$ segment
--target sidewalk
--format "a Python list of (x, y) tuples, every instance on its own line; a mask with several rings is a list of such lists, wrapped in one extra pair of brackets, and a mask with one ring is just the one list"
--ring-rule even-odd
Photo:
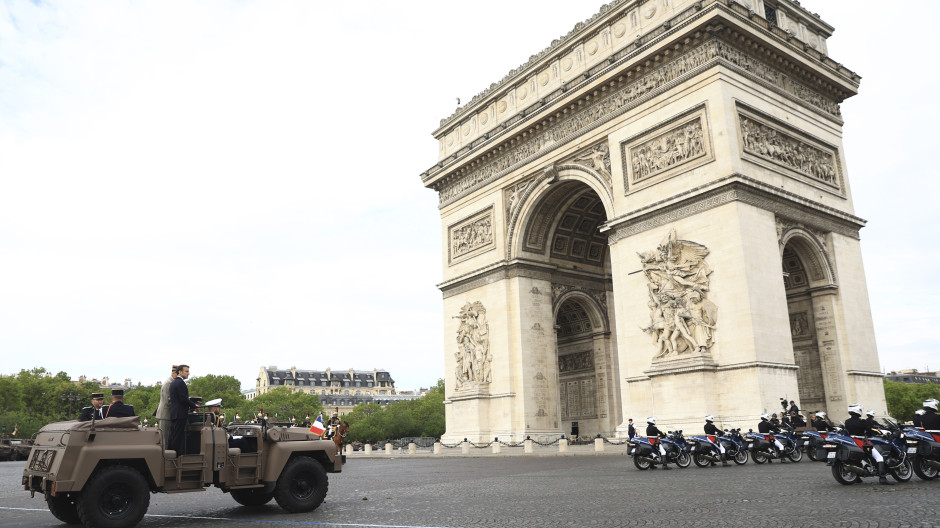
[(627, 444), (615, 445), (603, 443), (602, 450), (598, 450), (593, 443), (567, 446), (567, 452), (561, 452), (559, 445), (543, 446), (534, 444), (530, 453), (526, 453), (524, 446), (513, 447), (500, 445), (499, 454), (493, 454), (493, 446), (481, 447), (470, 446), (465, 454), (462, 444), (455, 447), (442, 447), (439, 454), (435, 454), (433, 447), (416, 447), (414, 454), (409, 454), (408, 447), (393, 449), (391, 454), (387, 454), (384, 449), (374, 449), (371, 454), (367, 454), (363, 451), (347, 451), (347, 459), (378, 459), (401, 458), (486, 458), (509, 457), (550, 457), (583, 456), (626, 456)]

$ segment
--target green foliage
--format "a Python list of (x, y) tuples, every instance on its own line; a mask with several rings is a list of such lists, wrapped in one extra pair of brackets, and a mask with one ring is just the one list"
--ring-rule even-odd
[(913, 384), (884, 380), (885, 394), (889, 415), (902, 421), (908, 421), (912, 419), (915, 411), (922, 408), (922, 404), (926, 399), (933, 398), (940, 399), (940, 385), (934, 384)]
[[(241, 415), (242, 420), (246, 420), (252, 416), (256, 416), (259, 410), (263, 409), (265, 413), (270, 415), (272, 421), (287, 422), (294, 415), (297, 421), (302, 421), (306, 415), (310, 414), (312, 421), (322, 410), (322, 406), (317, 395), (293, 391), (286, 387), (277, 387), (266, 393), (258, 396), (252, 400), (244, 400), (236, 409)], [(235, 417), (233, 411), (229, 408), (225, 411), (229, 418)]]
[[(142, 421), (146, 417), (152, 419), (159, 404), (160, 395), (162, 384), (156, 384), (152, 386), (139, 386), (125, 392), (125, 403), (134, 406), (135, 412), (140, 416)], [(106, 394), (106, 404), (108, 400)]]
[(439, 380), (437, 385), (421, 398), (415, 400), (394, 402), (387, 405), (385, 409), (376, 404), (364, 404), (356, 406), (344, 419), (350, 423), (350, 432), (347, 441), (375, 442), (406, 437), (433, 437), (438, 438), (445, 432), (444, 399), (444, 380)]

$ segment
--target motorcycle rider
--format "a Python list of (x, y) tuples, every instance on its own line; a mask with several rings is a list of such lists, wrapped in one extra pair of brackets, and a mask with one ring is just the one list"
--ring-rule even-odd
[[(760, 434), (771, 435), (778, 430), (770, 420), (770, 415), (766, 413), (760, 415), (761, 421), (758, 425), (758, 430)], [(782, 455), (784, 447), (776, 437), (770, 436), (774, 439), (774, 443), (782, 463), (787, 461)], [(770, 458), (766, 462), (771, 463)]]
[[(850, 418), (846, 420), (844, 426), (848, 435), (855, 437), (864, 437), (875, 436), (876, 434), (865, 420), (861, 418), (863, 412), (861, 404), (854, 404), (848, 407)], [(869, 444), (864, 447), (870, 454), (876, 463), (879, 477), (879, 483), (883, 485), (893, 485), (893, 483), (888, 481), (886, 477), (886, 467), (882, 456), (880, 452)]]
[[(647, 419), (646, 437), (664, 438), (666, 435), (659, 430), (656, 426), (656, 417), (652, 416)], [(662, 467), (665, 471), (670, 469), (667, 464), (666, 452), (661, 440), (658, 444), (660, 457), (662, 463)], [(652, 468), (655, 468), (655, 465), (651, 465)]]
[(831, 429), (829, 424), (826, 418), (826, 413), (822, 411), (818, 411), (816, 414), (816, 419), (812, 420), (812, 425), (817, 431), (822, 432), (827, 432)]
[(921, 427), (926, 430), (931, 431), (935, 431), (940, 430), (940, 415), (937, 414), (939, 403), (937, 399), (929, 399), (923, 402), (923, 406), (924, 414), (921, 419)]
[[(705, 416), (706, 422), (704, 426), (704, 431), (706, 435), (721, 436), (725, 435), (724, 431), (716, 427), (713, 422), (714, 420), (714, 416), (709, 414)], [(720, 451), (720, 458), (723, 466), (728, 466), (725, 448), (721, 441), (716, 438), (715, 442)]]
[(922, 421), (925, 414), (925, 409), (920, 409), (914, 412), (914, 416), (912, 420), (912, 426), (918, 428), (922, 428)]
[(866, 413), (866, 418), (865, 420), (871, 429), (881, 429), (884, 427), (880, 423), (876, 421), (874, 417), (875, 417), (876, 413), (874, 410), (868, 410)]

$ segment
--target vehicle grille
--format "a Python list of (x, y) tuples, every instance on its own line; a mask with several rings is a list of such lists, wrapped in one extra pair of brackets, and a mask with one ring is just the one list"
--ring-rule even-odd
[(29, 464), (29, 470), (39, 472), (49, 472), (52, 466), (56, 454), (56, 450), (46, 449), (38, 450), (34, 449)]

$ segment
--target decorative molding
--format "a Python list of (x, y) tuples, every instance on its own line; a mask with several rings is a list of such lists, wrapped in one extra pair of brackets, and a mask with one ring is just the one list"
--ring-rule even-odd
[(810, 337), (812, 330), (809, 325), (808, 318), (808, 312), (803, 312), (790, 314), (790, 325), (791, 337), (794, 339)]
[(591, 350), (563, 355), (558, 356), (559, 368), (559, 373), (564, 374), (584, 370), (594, 370), (593, 354)]
[(448, 260), (451, 265), (496, 248), (493, 226), (493, 205), (471, 216), (452, 225), (448, 229), (448, 246), (449, 256)]
[(776, 216), (775, 220), (779, 246), (782, 255), (789, 242), (793, 241), (802, 246), (808, 246), (805, 251), (798, 251), (800, 259), (808, 259), (809, 269), (812, 281), (821, 281), (825, 280), (834, 285), (836, 281), (835, 269), (833, 264), (832, 253), (828, 241), (828, 237), (826, 232), (808, 225), (804, 222)]
[(844, 179), (839, 160), (838, 149), (819, 140), (809, 138), (808, 134), (797, 130), (767, 116), (759, 115), (757, 111), (747, 110), (738, 102), (738, 126), (741, 142), (742, 158), (757, 162), (763, 161), (768, 162), (778, 170), (782, 168), (784, 173), (803, 182), (811, 183), (844, 197)]
[(604, 141), (581, 151), (572, 158), (562, 163), (573, 163), (584, 167), (599, 176), (607, 185), (608, 190), (612, 189), (611, 162), (609, 148), (605, 137)]
[(795, 371), (799, 370), (799, 368), (796, 364), (779, 363), (775, 363), (760, 361), (754, 361), (752, 362), (745, 362), (732, 364), (722, 365), (717, 368), (717, 372), (731, 371), (729, 370), (752, 369), (758, 368), (763, 369)]
[(559, 301), (567, 292), (580, 292), (590, 297), (599, 304), (602, 310), (601, 315), (606, 323), (608, 312), (607, 291), (601, 289), (591, 288), (582, 283), (578, 285), (561, 283), (552, 283), (552, 298), (553, 306), (557, 307)]
[(648, 70), (638, 77), (628, 71), (616, 87), (594, 97), (591, 104), (580, 105), (565, 117), (561, 117), (542, 127), (507, 144), (508, 148), (493, 151), (481, 164), (465, 165), (465, 172), (454, 174), (431, 186), (439, 191), (439, 206), (444, 207), (551, 151), (580, 138), (602, 125), (682, 83), (687, 79), (717, 64), (723, 64), (748, 75), (773, 90), (782, 92), (794, 99), (839, 119), (839, 107), (835, 101), (807, 87), (800, 82), (716, 37), (709, 37), (696, 46), (685, 46), (687, 51), (673, 55), (657, 68)]
[(664, 200), (651, 204), (608, 221), (607, 227), (601, 231), (613, 231), (609, 237), (610, 245), (638, 233), (645, 232), (732, 202), (739, 201), (772, 212), (776, 215), (799, 219), (820, 229), (858, 239), (858, 230), (866, 224), (864, 220), (839, 210), (805, 198), (794, 193), (777, 188), (741, 174), (733, 174), (702, 186), (691, 189)]
[(624, 189), (627, 194), (697, 167), (713, 160), (706, 108), (704, 104), (644, 131), (621, 143), (621, 158), (623, 163)]

